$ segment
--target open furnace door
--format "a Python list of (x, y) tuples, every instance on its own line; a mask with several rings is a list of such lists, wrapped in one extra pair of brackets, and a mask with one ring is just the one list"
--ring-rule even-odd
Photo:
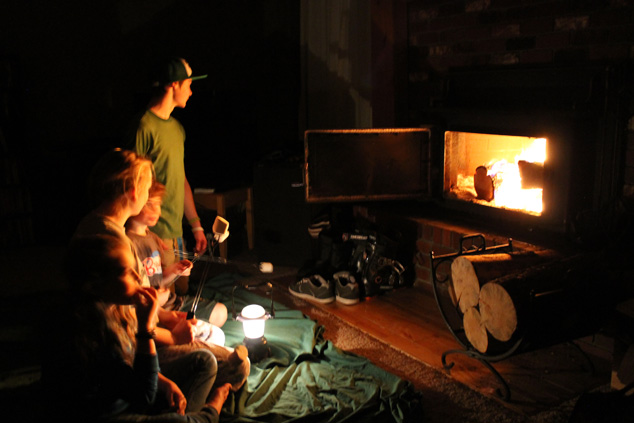
[(431, 132), (429, 128), (389, 128), (385, 129), (341, 130), (306, 130), (304, 139), (305, 155), (304, 182), (307, 202), (344, 202), (405, 199), (418, 199), (430, 196), (430, 164)]

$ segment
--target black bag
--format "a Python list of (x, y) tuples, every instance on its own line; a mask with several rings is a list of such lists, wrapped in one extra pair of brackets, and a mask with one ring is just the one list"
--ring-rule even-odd
[(352, 250), (350, 243), (345, 241), (341, 233), (328, 228), (320, 231), (317, 238), (319, 243), (318, 256), (316, 259), (309, 260), (299, 269), (298, 274), (299, 278), (307, 277), (318, 274), (327, 280), (331, 279), (333, 274), (339, 271), (348, 270), (348, 265)]
[(356, 231), (350, 234), (344, 234), (344, 239), (352, 242), (354, 246), (349, 265), (351, 271), (357, 274), (358, 280), (362, 281), (363, 296), (373, 296), (385, 291), (393, 290), (403, 284), (402, 275), (404, 271), (402, 264), (395, 259), (397, 247), (396, 243), (388, 237), (373, 231)]

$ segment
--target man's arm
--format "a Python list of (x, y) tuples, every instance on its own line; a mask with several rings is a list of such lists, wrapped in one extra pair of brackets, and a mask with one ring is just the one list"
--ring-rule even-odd
[(192, 231), (197, 245), (193, 248), (195, 253), (202, 253), (207, 247), (207, 240), (195, 207), (194, 197), (189, 182), (185, 176), (185, 197), (184, 210), (185, 216), (192, 227)]

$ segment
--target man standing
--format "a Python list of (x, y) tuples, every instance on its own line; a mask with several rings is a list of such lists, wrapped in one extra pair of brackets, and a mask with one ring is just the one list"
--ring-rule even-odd
[[(182, 231), (184, 215), (191, 226), (195, 241), (194, 252), (198, 254), (207, 248), (207, 240), (195, 207), (192, 191), (185, 174), (184, 157), (185, 130), (179, 121), (170, 115), (176, 107), (184, 108), (192, 94), (191, 85), (193, 80), (206, 78), (207, 75), (193, 76), (189, 65), (183, 58), (171, 58), (162, 62), (153, 78), (153, 92), (148, 108), (140, 119), (136, 132), (135, 149), (138, 154), (150, 158), (154, 165), (157, 181), (165, 185), (166, 191), (163, 201), (161, 219), (152, 229), (162, 240), (167, 251), (174, 250), (174, 255), (165, 254), (166, 261), (170, 258), (180, 261), (185, 250)], [(186, 295), (188, 288), (188, 277), (181, 276), (176, 282), (175, 290), (178, 295)]]

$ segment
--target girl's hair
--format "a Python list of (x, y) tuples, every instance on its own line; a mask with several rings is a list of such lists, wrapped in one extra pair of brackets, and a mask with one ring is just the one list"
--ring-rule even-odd
[(153, 179), (153, 165), (150, 159), (141, 156), (132, 151), (117, 148), (108, 152), (100, 158), (93, 168), (89, 178), (89, 189), (90, 193), (97, 204), (107, 202), (119, 207), (124, 206), (127, 200), (125, 194), (136, 188), (145, 184), (150, 184)]
[(89, 368), (91, 362), (98, 358), (101, 354), (116, 355), (131, 364), (134, 356), (135, 342), (134, 334), (138, 326), (130, 306), (113, 304), (104, 301), (99, 294), (108, 289), (114, 278), (119, 278), (126, 270), (123, 259), (125, 254), (131, 254), (130, 245), (123, 240), (111, 235), (91, 235), (73, 239), (69, 247), (66, 268), (74, 309), (74, 344), (79, 360)]

